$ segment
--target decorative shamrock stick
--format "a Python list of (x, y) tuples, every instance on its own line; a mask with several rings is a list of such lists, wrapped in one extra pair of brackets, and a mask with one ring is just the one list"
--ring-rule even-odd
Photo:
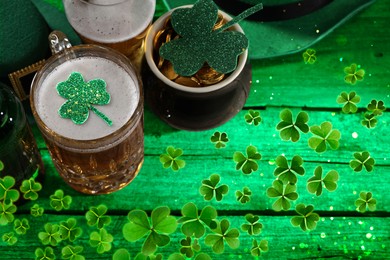
[(247, 49), (248, 45), (248, 40), (243, 33), (235, 31), (224, 31), (229, 27), (252, 14), (262, 9), (262, 4), (258, 4), (240, 14), (219, 29), (213, 31), (214, 24), (218, 17), (218, 8), (212, 0), (200, 0), (194, 4), (192, 8), (182, 8), (174, 10), (171, 15), (171, 23), (173, 28), (181, 37), (166, 43), (160, 47), (159, 53), (161, 57), (171, 62), (176, 73), (182, 76), (192, 76), (206, 63), (218, 72), (225, 74), (232, 72), (237, 67), (237, 57)]
[(104, 114), (91, 104), (100, 105), (107, 105), (110, 101), (110, 94), (106, 90), (106, 82), (101, 79), (95, 79), (85, 82), (82, 75), (77, 72), (73, 72), (66, 81), (58, 83), (56, 88), (59, 95), (64, 98), (68, 99), (60, 108), (58, 112), (61, 117), (71, 119), (76, 124), (81, 124), (85, 123), (89, 116), (89, 110), (91, 110), (101, 118), (110, 126), (112, 126), (112, 121)]

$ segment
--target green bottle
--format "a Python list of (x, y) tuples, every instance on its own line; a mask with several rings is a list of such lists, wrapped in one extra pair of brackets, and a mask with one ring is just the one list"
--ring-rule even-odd
[(44, 171), (43, 163), (34, 138), (29, 125), (22, 105), (18, 98), (13, 93), (9, 87), (0, 83), (0, 178), (4, 178), (6, 176), (11, 176), (15, 178), (16, 182), (16, 187), (18, 190), (22, 181), (32, 178), (37, 179), (43, 177)]

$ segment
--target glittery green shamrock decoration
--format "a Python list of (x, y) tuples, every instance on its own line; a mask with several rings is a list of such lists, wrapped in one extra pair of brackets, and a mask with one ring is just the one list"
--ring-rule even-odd
[(365, 73), (366, 72), (362, 69), (357, 69), (360, 67), (354, 63), (349, 66), (350, 67), (345, 67), (343, 71), (347, 74), (344, 79), (346, 83), (349, 83), (353, 85), (357, 83), (357, 81), (359, 81), (363, 80)]
[(337, 103), (342, 104), (344, 104), (342, 111), (345, 113), (356, 113), (358, 109), (356, 105), (356, 104), (360, 102), (360, 98), (356, 93), (355, 91), (352, 91), (348, 94), (347, 92), (343, 92), (339, 95), (337, 99)]
[(205, 244), (208, 246), (212, 247), (213, 252), (217, 254), (219, 254), (223, 253), (225, 248), (224, 243), (225, 242), (227, 243), (230, 248), (234, 249), (238, 248), (240, 244), (239, 237), (240, 234), (238, 229), (234, 228), (233, 229), (229, 229), (230, 225), (230, 222), (226, 219), (224, 219), (217, 223), (217, 228), (213, 230), (213, 234), (208, 234), (205, 239)]
[(359, 198), (355, 201), (355, 206), (356, 206), (358, 211), (362, 213), (365, 213), (368, 207), (369, 212), (370, 211), (375, 211), (376, 207), (376, 203), (377, 203), (376, 199), (373, 198), (373, 194), (370, 192), (360, 192)]
[(251, 251), (251, 255), (257, 257), (261, 255), (261, 252), (267, 252), (268, 250), (268, 241), (266, 240), (261, 240), (259, 244), (256, 239), (253, 239)]
[(372, 171), (375, 164), (375, 162), (374, 157), (373, 159), (368, 151), (363, 151), (365, 152), (358, 152), (354, 153), (354, 157), (355, 159), (350, 161), (350, 166), (355, 172), (359, 172), (362, 171), (363, 167), (368, 171), (366, 172), (370, 172)]
[(291, 222), (292, 225), (298, 227), (296, 226), (300, 226), (303, 231), (316, 229), (315, 228), (320, 218), (318, 214), (313, 212), (315, 210), (314, 209), (313, 205), (311, 205), (305, 206), (305, 205), (301, 203), (296, 206), (296, 212), (300, 215), (292, 217)]
[(160, 56), (172, 63), (176, 73), (182, 76), (190, 76), (194, 74), (206, 63), (218, 72), (225, 74), (232, 72), (237, 67), (237, 57), (247, 49), (248, 45), (248, 40), (244, 34), (236, 31), (224, 31), (234, 24), (252, 14), (262, 8), (261, 4), (256, 5), (240, 14), (220, 28), (213, 31), (214, 25), (218, 17), (218, 8), (212, 0), (199, 0), (194, 4), (192, 8), (180, 8), (172, 12), (171, 17), (171, 23), (174, 30), (182, 37), (172, 40), (161, 46), (159, 51)]
[(332, 192), (336, 190), (337, 186), (337, 182), (339, 178), (339, 175), (337, 171), (333, 170), (329, 171), (325, 176), (326, 177), (322, 178), (322, 172), (323, 170), (321, 166), (319, 166), (315, 168), (314, 176), (307, 180), (307, 188), (310, 193), (314, 193), (318, 196), (322, 195), (323, 185), (328, 191)]
[(227, 194), (229, 189), (227, 185), (221, 185), (217, 186), (220, 180), (220, 176), (218, 174), (214, 174), (210, 176), (210, 179), (207, 179), (202, 181), (202, 185), (199, 190), (200, 194), (204, 196), (204, 199), (209, 201), (210, 200), (215, 196), (215, 197), (217, 201), (221, 201), (224, 195)]
[(316, 51), (313, 49), (307, 49), (302, 55), (302, 56), (304, 60), (305, 64), (314, 64), (317, 58), (316, 55)]
[(67, 100), (60, 108), (58, 112), (61, 117), (71, 119), (76, 124), (81, 124), (85, 123), (89, 116), (89, 110), (91, 110), (104, 120), (108, 125), (112, 126), (112, 121), (104, 114), (92, 105), (107, 105), (110, 101), (110, 94), (106, 90), (106, 82), (101, 79), (94, 79), (87, 82), (84, 81), (82, 74), (77, 72), (73, 72), (66, 81), (58, 83), (56, 88), (59, 95)]

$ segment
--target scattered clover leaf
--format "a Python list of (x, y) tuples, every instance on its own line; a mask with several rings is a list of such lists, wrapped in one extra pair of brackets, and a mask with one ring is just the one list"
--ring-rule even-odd
[(170, 241), (170, 237), (167, 235), (172, 233), (176, 230), (177, 226), (177, 222), (174, 216), (170, 216), (170, 209), (167, 207), (158, 207), (152, 211), (151, 216), (151, 222), (149, 222), (147, 214), (141, 210), (134, 210), (130, 211), (128, 215), (129, 223), (126, 223), (123, 228), (123, 233), (124, 237), (127, 241), (134, 242), (140, 239), (145, 236), (147, 236), (143, 244), (142, 249), (142, 253), (145, 255), (150, 255), (154, 253), (157, 249), (157, 247), (161, 247), (167, 245)]
[(378, 121), (377, 120), (374, 114), (366, 113), (364, 114), (364, 118), (361, 122), (362, 125), (369, 129), (375, 127)]
[(83, 250), (84, 248), (81, 246), (74, 246), (68, 245), (64, 247), (61, 252), (62, 256), (63, 259), (76, 260), (85, 260), (85, 257), (80, 254)]
[(322, 191), (323, 185), (328, 191), (332, 192), (336, 190), (337, 186), (337, 182), (339, 178), (339, 175), (337, 171), (333, 170), (329, 171), (325, 176), (326, 177), (322, 178), (322, 172), (323, 170), (321, 166), (317, 166), (314, 172), (314, 176), (307, 180), (307, 188), (310, 193), (314, 193), (318, 196), (322, 195)]
[(17, 208), (12, 202), (8, 203), (2, 202), (0, 200), (0, 226), (5, 225), (12, 222), (14, 219), (14, 215), (12, 215), (16, 212)]
[(240, 203), (244, 204), (250, 201), (250, 197), (252, 194), (251, 190), (247, 187), (245, 187), (244, 186), (243, 191), (238, 190), (237, 192), (236, 190), (236, 197), (237, 201), (242, 202)]
[(354, 153), (354, 155), (355, 159), (350, 161), (350, 166), (355, 172), (359, 172), (362, 171), (363, 167), (368, 171), (366, 172), (371, 172), (373, 169), (374, 164), (375, 166), (375, 162), (374, 158), (371, 157), (369, 152), (367, 151), (365, 151), (360, 153), (358, 152)]
[(124, 248), (119, 248), (121, 249), (116, 250), (114, 254), (113, 255), (112, 260), (130, 260), (131, 258), (130, 254), (128, 250)]
[(268, 241), (266, 240), (261, 240), (259, 244), (256, 239), (253, 239), (251, 251), (251, 255), (253, 256), (257, 256), (257, 257), (261, 255), (261, 252), (267, 252), (268, 250)]
[(71, 119), (76, 124), (81, 124), (85, 123), (89, 116), (89, 110), (91, 110), (97, 115), (105, 121), (108, 125), (112, 126), (112, 121), (105, 115), (95, 107), (92, 105), (107, 105), (110, 101), (110, 95), (106, 90), (106, 82), (101, 79), (95, 79), (85, 82), (82, 75), (78, 72), (73, 72), (66, 81), (61, 82), (57, 84), (56, 88), (59, 95), (67, 100), (60, 108), (58, 111), (59, 115), (63, 118)]
[(344, 79), (346, 83), (349, 83), (353, 85), (357, 83), (357, 81), (359, 81), (363, 80), (365, 73), (366, 72), (362, 69), (358, 69), (358, 66), (354, 63), (349, 66), (350, 67), (346, 67), (345, 66), (344, 71), (346, 74), (346, 75)]
[(17, 234), (20, 235), (26, 234), (27, 231), (30, 227), (28, 220), (25, 218), (21, 219), (23, 220), (17, 219), (15, 219), (14, 222), (14, 229)]
[(215, 146), (217, 149), (226, 147), (226, 144), (229, 140), (227, 134), (224, 132), (222, 133), (218, 131), (216, 132), (214, 132), (213, 136), (210, 138), (211, 142), (215, 144)]
[(69, 239), (70, 243), (71, 242), (75, 241), (77, 237), (81, 236), (82, 233), (82, 229), (80, 227), (76, 227), (77, 223), (77, 220), (74, 218), (69, 218), (68, 220), (64, 221), (61, 222), (59, 226), (59, 232), (61, 236), (61, 239), (64, 240)]
[(221, 185), (217, 186), (220, 181), (220, 176), (217, 174), (212, 174), (209, 179), (204, 180), (202, 181), (202, 185), (199, 190), (200, 194), (205, 197), (204, 198), (204, 199), (209, 201), (210, 200), (215, 196), (215, 197), (217, 201), (221, 201), (224, 195), (227, 194), (229, 189), (227, 185)]
[(240, 170), (245, 174), (249, 174), (258, 169), (258, 162), (261, 158), (261, 154), (259, 153), (258, 152), (256, 147), (251, 145), (246, 148), (246, 152), (247, 156), (240, 152), (235, 152), (233, 156), (233, 160), (237, 163), (236, 166), (236, 170)]
[(107, 232), (104, 228), (99, 229), (99, 232), (92, 232), (90, 235), (90, 245), (93, 247), (97, 247), (97, 252), (98, 254), (102, 254), (111, 250), (113, 240), (113, 236)]
[(260, 113), (261, 112), (250, 109), (249, 110), (245, 115), (244, 117), (246, 122), (249, 124), (254, 124), (252, 125), (258, 126), (260, 123), (262, 119), (260, 116)]
[(36, 248), (35, 252), (36, 260), (52, 260), (56, 259), (53, 249), (50, 247), (46, 247), (44, 250), (40, 248)]
[(38, 182), (34, 182), (36, 181), (32, 178), (28, 179), (30, 180), (24, 180), (21, 185), (20, 187), (20, 191), (25, 195), (22, 196), (26, 199), (35, 200), (38, 198), (38, 192), (42, 189), (42, 185)]
[(187, 237), (186, 239), (182, 239), (180, 242), (181, 247), (180, 249), (180, 253), (184, 255), (188, 258), (189, 258), (193, 257), (195, 253), (193, 252), (199, 252), (201, 248), (197, 239), (194, 239), (193, 243), (191, 237)]
[(204, 253), (201, 253), (197, 255), (194, 260), (212, 260), (212, 259), (208, 254)]
[[(195, 256), (194, 260), (212, 260), (212, 259), (208, 254), (204, 253), (199, 253), (199, 254)], [(186, 260), (186, 258), (182, 255), (178, 253), (174, 253), (168, 257), (168, 260)], [(135, 259), (138, 260), (140, 259)]]
[(194, 203), (190, 202), (183, 206), (181, 212), (183, 217), (179, 218), (177, 222), (179, 223), (183, 223), (181, 229), (182, 233), (188, 237), (191, 237), (193, 234), (197, 239), (203, 236), (205, 232), (205, 225), (212, 229), (216, 228), (217, 224), (216, 221), (217, 215), (217, 211), (211, 206), (205, 206), (201, 212), (198, 216), (198, 209)]
[(273, 203), (272, 207), (275, 211), (288, 210), (290, 209), (290, 200), (296, 200), (298, 197), (298, 193), (296, 193), (296, 185), (294, 184), (288, 183), (285, 185), (283, 185), (283, 182), (279, 180), (275, 180), (270, 188), (267, 189), (267, 196), (271, 198), (279, 198)]
[[(162, 260), (163, 258), (162, 254), (158, 254), (156, 255), (152, 254), (147, 256), (142, 253), (138, 253), (140, 254), (137, 254), (134, 260)], [(179, 255), (181, 256), (180, 253)]]
[(85, 214), (86, 219), (89, 226), (93, 226), (95, 225), (100, 229), (108, 225), (111, 221), (111, 217), (104, 215), (106, 214), (108, 209), (105, 205), (102, 204), (96, 207), (90, 207), (89, 211)]
[(360, 213), (365, 213), (367, 209), (370, 211), (375, 211), (376, 207), (376, 203), (377, 203), (376, 199), (374, 199), (372, 193), (370, 192), (360, 192), (359, 198), (355, 201), (355, 206), (357, 207), (357, 211), (362, 212)]
[(342, 104), (344, 104), (342, 111), (345, 113), (356, 113), (358, 109), (356, 105), (357, 104), (360, 102), (360, 96), (357, 95), (355, 91), (352, 91), (348, 94), (347, 92), (343, 92), (339, 95), (337, 99), (337, 103)]
[(14, 233), (15, 232), (8, 232), (10, 233), (6, 233), (2, 235), (2, 241), (6, 243), (11, 246), (15, 244), (18, 240)]
[(283, 140), (287, 141), (291, 139), (292, 142), (297, 142), (300, 138), (300, 134), (298, 130), (303, 131), (301, 132), (306, 133), (309, 131), (309, 127), (307, 124), (308, 120), (309, 122), (309, 117), (307, 113), (302, 111), (297, 115), (295, 123), (293, 120), (293, 116), (291, 110), (287, 109), (285, 109), (281, 111), (280, 115), (281, 123), (280, 121), (276, 127), (276, 129), (280, 131), (280, 136)]
[(315, 208), (311, 205), (305, 206), (303, 203), (296, 205), (296, 212), (300, 215), (292, 217), (291, 222), (293, 226), (300, 226), (303, 231), (316, 229), (315, 228), (320, 218), (318, 214), (313, 212)]
[(259, 216), (254, 215), (250, 213), (249, 213), (245, 215), (245, 219), (246, 219), (248, 223), (245, 223), (241, 225), (241, 229), (246, 232), (251, 236), (257, 235), (260, 234), (261, 230), (263, 227), (262, 223), (259, 222)]
[(305, 174), (305, 170), (302, 166), (303, 162), (303, 160), (300, 156), (296, 155), (292, 158), (290, 166), (285, 156), (279, 156), (275, 159), (275, 163), (277, 167), (274, 171), (274, 175), (285, 184), (289, 183), (293, 184), (297, 183), (297, 176), (295, 175), (299, 175), (303, 176)]
[(41, 241), (43, 245), (48, 245), (55, 246), (62, 241), (61, 236), (61, 235), (59, 232), (59, 225), (55, 224), (47, 223), (44, 226), (45, 232), (40, 232), (39, 231), (38, 236)]
[(4, 167), (4, 163), (0, 160), (0, 172), (3, 171)]
[(43, 215), (44, 211), (44, 208), (39, 206), (39, 204), (35, 204), (31, 207), (30, 212), (30, 214), (34, 217), (38, 217)]
[(15, 180), (14, 177), (10, 176), (5, 176), (4, 178), (0, 178), (0, 200), (7, 201), (9, 200), (13, 202), (17, 201), (19, 198), (19, 191), (15, 189), (11, 189), (13, 188), (15, 184)]
[(171, 15), (171, 23), (173, 28), (181, 37), (170, 41), (161, 46), (159, 52), (160, 56), (172, 63), (175, 71), (182, 76), (190, 76), (194, 74), (206, 63), (215, 70), (221, 73), (226, 74), (233, 71), (237, 65), (237, 58), (248, 46), (248, 40), (244, 34), (236, 31), (225, 31), (225, 29), (254, 12), (262, 8), (261, 4), (249, 9), (240, 15), (236, 16), (233, 20), (216, 30), (212, 30), (218, 15), (218, 8), (212, 0), (199, 0), (190, 8), (180, 8), (175, 10)]
[(179, 148), (177, 149), (171, 146), (168, 146), (166, 150), (167, 154), (164, 154), (160, 155), (160, 161), (162, 164), (164, 168), (170, 168), (175, 171), (177, 171), (180, 169), (185, 167), (185, 161), (180, 159), (177, 159), (183, 154), (183, 150)]
[(63, 209), (69, 209), (72, 200), (71, 196), (67, 195), (68, 196), (64, 196), (64, 194), (63, 190), (59, 189), (55, 191), (56, 192), (52, 195), (50, 195), (50, 206), (56, 210), (56, 211), (60, 211)]
[(226, 242), (230, 248), (234, 249), (238, 248), (240, 243), (239, 238), (239, 230), (235, 228), (229, 229), (230, 224), (228, 220), (224, 219), (220, 221), (222, 222), (218, 222), (216, 229), (213, 229), (213, 234), (208, 234), (205, 239), (205, 244), (208, 246), (212, 247), (213, 252), (217, 254), (220, 254), (224, 252), (224, 242)]
[(327, 121), (320, 124), (322, 125), (319, 126), (314, 126), (310, 127), (310, 131), (315, 135), (308, 140), (309, 146), (313, 149), (318, 153), (320, 153), (325, 152), (327, 148), (327, 144), (333, 149), (337, 149), (339, 146), (339, 140), (341, 137), (341, 132), (335, 129), (332, 129), (332, 124)]
[(376, 116), (380, 116), (386, 109), (385, 105), (384, 107), (384, 102), (380, 100), (381, 101), (373, 100), (369, 103), (371, 104), (368, 104), (367, 109), (369, 111)]
[(313, 64), (315, 63), (317, 59), (316, 55), (316, 51), (313, 49), (307, 49), (302, 55), (303, 59), (306, 65), (307, 64)]

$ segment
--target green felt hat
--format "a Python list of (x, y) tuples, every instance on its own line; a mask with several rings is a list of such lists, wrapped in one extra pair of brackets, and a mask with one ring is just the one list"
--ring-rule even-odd
[[(304, 50), (323, 38), (358, 12), (375, 2), (375, 0), (267, 0), (214, 0), (220, 9), (228, 13), (233, 16), (237, 15), (255, 4), (263, 3), (263, 10), (260, 11), (240, 22), (240, 24), (249, 40), (249, 58), (255, 59), (267, 58), (295, 53)], [(172, 8), (195, 3), (197, 0), (164, 0), (168, 7)]]

